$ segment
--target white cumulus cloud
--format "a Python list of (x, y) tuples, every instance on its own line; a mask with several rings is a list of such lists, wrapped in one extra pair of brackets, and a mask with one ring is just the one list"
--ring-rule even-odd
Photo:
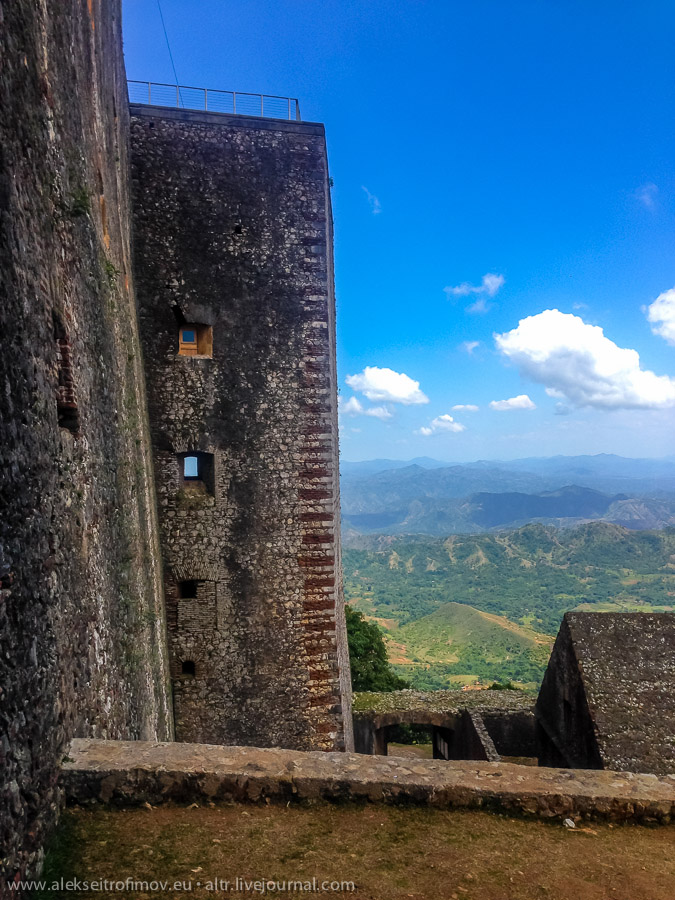
[(522, 410), (531, 410), (537, 407), (527, 394), (523, 394), (505, 400), (491, 401), (489, 405), (491, 409), (499, 411)]
[(662, 337), (670, 344), (675, 345), (675, 287), (661, 293), (653, 303), (649, 305), (646, 309), (647, 318), (651, 325), (653, 333)]
[(339, 410), (343, 415), (352, 416), (364, 415), (377, 418), (381, 420), (386, 420), (393, 417), (393, 412), (385, 406), (378, 406), (365, 408), (357, 398), (353, 396), (346, 401), (340, 398), (339, 403)]
[(366, 366), (362, 373), (346, 376), (346, 383), (354, 390), (363, 394), (371, 401), (389, 402), (410, 405), (428, 403), (430, 399), (420, 390), (419, 383), (403, 373), (398, 373), (388, 368)]
[(503, 334), (494, 334), (497, 348), (520, 369), (521, 374), (546, 386), (549, 395), (564, 399), (578, 407), (591, 407), (599, 409), (657, 409), (675, 405), (675, 379), (642, 369), (637, 351), (620, 347), (605, 336), (601, 327), (587, 324), (580, 317), (551, 309), (521, 320), (516, 328)]
[(479, 410), (479, 407), (477, 405), (469, 404), (457, 404), (452, 407), (452, 411), (465, 411), (474, 412)]
[(344, 401), (341, 397), (339, 403), (339, 409), (343, 414), (353, 416), (363, 414), (363, 407), (357, 397), (352, 397), (348, 399), (350, 400)]
[(426, 436), (439, 432), (446, 432), (459, 433), (465, 430), (465, 426), (455, 421), (453, 417), (448, 414), (444, 414), (434, 418), (431, 422), (429, 427), (423, 425), (416, 433)]

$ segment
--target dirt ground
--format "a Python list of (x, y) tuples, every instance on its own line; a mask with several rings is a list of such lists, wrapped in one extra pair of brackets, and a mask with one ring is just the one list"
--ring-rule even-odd
[[(305, 894), (313, 877), (322, 893), (350, 894), (375, 900), (543, 900), (672, 900), (675, 896), (675, 826), (652, 827), (579, 823), (574, 831), (558, 823), (519, 819), (479, 812), (328, 804), (309, 807), (146, 808), (132, 811), (67, 811), (49, 857), (44, 877), (49, 882), (63, 878), (151, 881), (169, 881), (170, 887), (154, 889), (145, 885), (123, 889), (44, 891), (35, 898), (69, 897), (94, 898), (122, 896), (137, 899), (181, 896), (188, 890), (191, 898), (250, 898), (263, 893), (262, 884), (237, 885), (237, 877), (250, 882), (295, 880), (304, 883), (304, 891), (266, 889), (266, 893), (283, 898)], [(356, 889), (327, 885), (323, 882), (354, 882)], [(182, 883), (180, 892), (173, 889), (174, 881)]]
[(391, 756), (409, 758), (416, 758), (433, 759), (433, 746), (431, 743), (427, 744), (401, 744), (390, 742), (387, 749), (387, 755)]

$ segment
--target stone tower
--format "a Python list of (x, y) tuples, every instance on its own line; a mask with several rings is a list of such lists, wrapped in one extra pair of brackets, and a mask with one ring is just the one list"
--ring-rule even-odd
[(176, 735), (177, 740), (322, 750), (352, 749), (350, 685), (340, 566), (336, 372), (331, 207), (324, 130), (320, 124), (131, 105), (134, 266), (147, 387), (162, 547)]

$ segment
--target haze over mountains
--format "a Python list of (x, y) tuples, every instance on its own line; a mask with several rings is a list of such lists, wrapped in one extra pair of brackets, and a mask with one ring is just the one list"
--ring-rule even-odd
[(343, 526), (347, 540), (362, 534), (467, 534), (515, 528), (534, 521), (568, 528), (589, 521), (601, 520), (635, 530), (658, 529), (675, 525), (675, 459), (629, 459), (610, 454), (594, 456), (556, 457), (451, 464), (427, 458), (403, 461), (385, 459), (341, 464), (341, 489)]

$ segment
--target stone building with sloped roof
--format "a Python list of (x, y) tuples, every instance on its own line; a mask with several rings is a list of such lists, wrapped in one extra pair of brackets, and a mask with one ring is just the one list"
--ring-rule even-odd
[(540, 765), (614, 770), (662, 774), (675, 772), (675, 613), (566, 613), (556, 640), (535, 708)]

